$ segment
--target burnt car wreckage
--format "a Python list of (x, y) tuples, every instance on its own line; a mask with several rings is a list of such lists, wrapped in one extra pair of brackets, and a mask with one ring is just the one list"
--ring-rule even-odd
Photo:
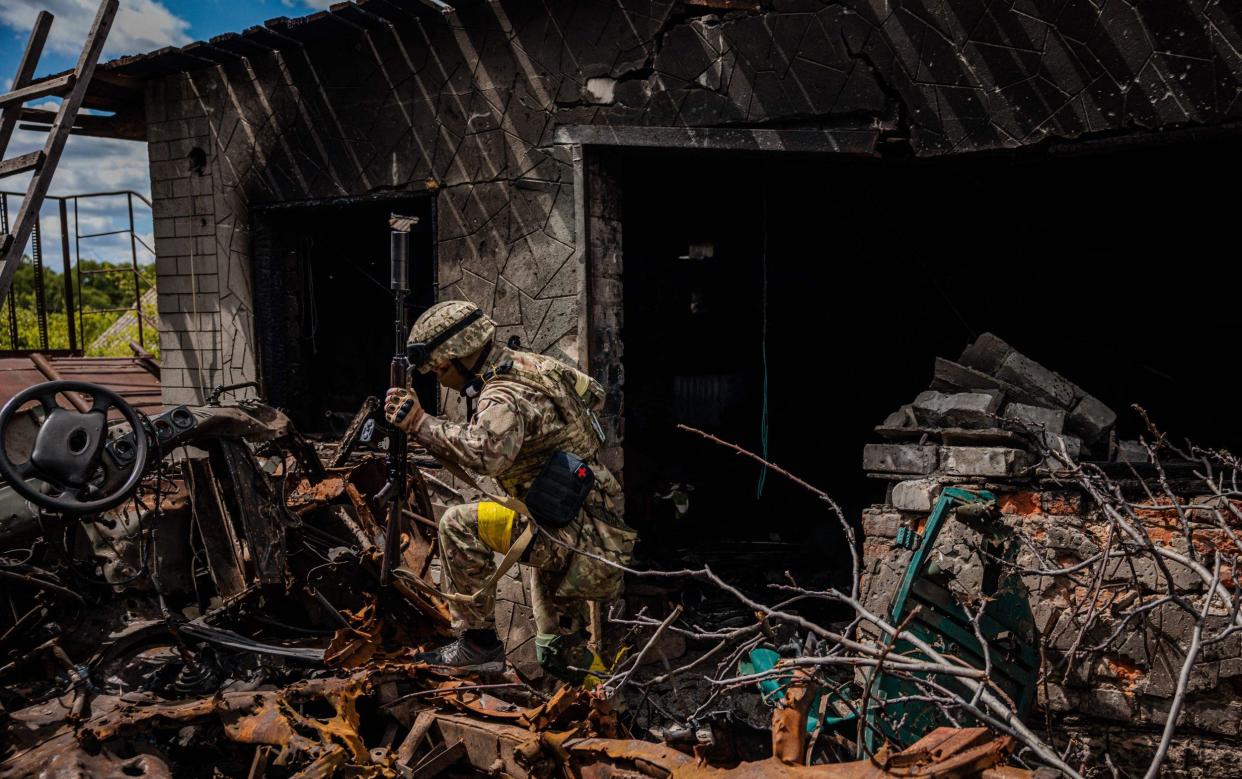
[[(257, 401), (172, 410), (147, 419), (105, 389), (79, 381), (36, 385), (10, 401), (0, 422), (10, 442), (0, 466), (12, 474), (41, 477), (20, 488), (30, 503), (6, 487), (5, 549), (2, 569), (7, 601), (2, 679), (6, 756), (0, 776), (326, 775), (429, 776), (450, 769), (514, 776), (549, 775), (562, 766), (594, 775), (656, 776), (727, 771), (813, 772), (828, 776), (975, 776), (1007, 759), (1013, 742), (979, 727), (933, 729), (903, 749), (884, 746), (870, 760), (809, 766), (808, 717), (819, 683), (803, 669), (772, 674), (785, 701), (774, 709), (770, 758), (738, 764), (742, 752), (702, 734), (670, 744), (627, 738), (636, 724), (616, 695), (651, 644), (606, 679), (595, 693), (513, 676), (498, 680), (461, 679), (410, 660), (414, 649), (448, 632), (443, 608), (397, 576), (391, 588), (378, 587), (384, 528), (376, 521), (373, 500), (385, 477), (382, 455), (349, 452), (354, 439), (322, 454), (296, 432), (285, 415)], [(400, 573), (431, 579), (434, 539), (428, 474), (411, 468), (406, 525), (401, 532)], [(103, 436), (103, 418), (111, 408), (123, 417)], [(760, 639), (774, 627), (741, 630)], [(655, 637), (683, 613), (678, 605)], [(415, 454), (413, 464), (430, 468), (425, 455)], [(666, 733), (687, 724), (664, 721)]]
[[(69, 131), (146, 141), (151, 165), (164, 409), (148, 416), (105, 388), (79, 382), (33, 385), (0, 412), (0, 776), (645, 776), (811, 774), (830, 778), (1234, 775), (1234, 745), (1242, 734), (1242, 491), (1237, 457), (1164, 434), (1141, 410), (1120, 407), (1143, 394), (1133, 372), (1148, 351), (1187, 352), (1195, 388), (1161, 398), (1160, 413), (1207, 440), (1225, 426), (1188, 406), (1228, 397), (1213, 380), (1233, 314), (1205, 305), (1193, 317), (1129, 316), (1120, 336), (1086, 349), (1066, 345), (1112, 332), (1118, 313), (1092, 300), (1146, 299), (1153, 282), (1132, 272), (1132, 257), (1191, 255), (1198, 232), (1097, 229), (1098, 224), (1223, 221), (1231, 202), (1183, 185), (1187, 171), (1230, 151), (1242, 115), (1242, 20), (1228, 3), (360, 0), (206, 41), (115, 60), (92, 73), (116, 0), (104, 0), (78, 70), (13, 87), (26, 97), (70, 89), (69, 114), (7, 106), (0, 138), (21, 119)], [(388, 301), (373, 306), (392, 211), (417, 214), (413, 306), (468, 298), (496, 318), (501, 340), (579, 364), (609, 393), (602, 421), (631, 515), (645, 522), (637, 562), (617, 603), (596, 603), (589, 690), (556, 685), (535, 663), (524, 575), (499, 583), (498, 618), (510, 669), (494, 678), (451, 673), (412, 659), (450, 630), (438, 583), (437, 517), (472, 494), (424, 451), (406, 451), (377, 415)], [(822, 418), (809, 425), (803, 408), (807, 334), (849, 332), (854, 378), (820, 389)], [(841, 245), (877, 259), (859, 265), (860, 286), (888, 296), (819, 297), (837, 287), (822, 255), (826, 197), (833, 201)], [(971, 343), (954, 359), (936, 358), (929, 387), (873, 428), (932, 356)], [(788, 471), (749, 450), (765, 451), (769, 410), (774, 430), (795, 430)], [(760, 447), (730, 419), (760, 397), (765, 427)], [(1081, 258), (1067, 282), (1033, 288), (1053, 257)], [(1193, 273), (1158, 280), (1167, 299), (1203, 297)], [(862, 442), (865, 485), (846, 504), (814, 484), (847, 490)], [(59, 152), (0, 161), (0, 171), (39, 167), (46, 179)], [(930, 242), (969, 210), (973, 240)], [(788, 491), (759, 512), (750, 483)], [(920, 269), (906, 260), (938, 246), (948, 261)], [(1070, 375), (1056, 373), (994, 335), (992, 328)], [(1178, 192), (1176, 199), (1121, 197), (1127, 190)]]

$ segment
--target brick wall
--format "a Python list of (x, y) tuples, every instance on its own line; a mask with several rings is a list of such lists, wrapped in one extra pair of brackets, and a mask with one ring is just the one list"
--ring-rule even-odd
[(222, 380), (220, 340), (220, 303), (212, 172), (208, 169), (194, 169), (191, 151), (211, 148), (206, 110), (187, 88), (188, 77), (178, 76), (148, 85), (147, 107), (159, 313), (166, 328), (160, 333), (163, 390), (165, 404), (202, 402), (205, 392)]

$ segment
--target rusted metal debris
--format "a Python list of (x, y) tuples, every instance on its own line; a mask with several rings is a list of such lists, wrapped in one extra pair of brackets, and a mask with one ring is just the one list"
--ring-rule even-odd
[[(449, 633), (444, 605), (398, 581), (393, 589), (377, 586), (385, 533), (373, 498), (386, 477), (380, 454), (358, 451), (323, 461), (280, 412), (259, 403), (192, 409), (193, 422), (162, 442), (163, 458), (132, 501), (99, 517), (76, 519), (36, 513), (0, 524), (2, 547), (27, 551), (0, 559), (8, 619), (0, 640), (0, 778), (81, 776), (418, 777), (471, 773), (513, 777), (575, 776), (584, 779), (744, 776), (901, 777), (1021, 777), (1026, 771), (993, 773), (1009, 756), (1011, 741), (982, 729), (939, 729), (909, 748), (857, 762), (808, 765), (807, 714), (819, 690), (812, 674), (796, 670), (772, 716), (770, 758), (744, 761), (695, 746), (637, 738), (622, 723), (623, 700), (575, 688), (539, 689), (512, 672), (497, 680), (454, 675), (412, 661), (416, 652)], [(435, 557), (434, 509), (423, 473), (412, 467), (408, 521), (401, 530), (401, 565), (431, 583)]]

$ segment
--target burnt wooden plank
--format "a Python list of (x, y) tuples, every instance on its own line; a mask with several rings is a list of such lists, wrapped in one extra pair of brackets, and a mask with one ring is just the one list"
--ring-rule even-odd
[(43, 164), (44, 156), (40, 149), (26, 154), (6, 160), (0, 161), (0, 178), (2, 178), (37, 169)]
[(53, 95), (59, 95), (74, 84), (76, 77), (74, 73), (67, 73), (62, 75), (16, 89), (0, 96), (0, 108), (16, 105), (38, 98)]

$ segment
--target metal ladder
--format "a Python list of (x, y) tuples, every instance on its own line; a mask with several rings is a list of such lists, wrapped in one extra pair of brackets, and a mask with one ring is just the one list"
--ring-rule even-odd
[[(66, 142), (76, 120), (119, 5), (119, 0), (102, 0), (74, 71), (35, 84), (31, 81), (54, 17), (45, 10), (39, 13), (9, 93), (0, 95), (0, 178), (30, 171), (34, 172), (21, 205), (11, 223), (12, 233), (0, 234), (0, 300), (7, 295), (27, 242), (38, 220), (40, 210)], [(26, 102), (48, 96), (61, 96), (62, 101), (42, 149), (7, 160), (3, 158)]]

